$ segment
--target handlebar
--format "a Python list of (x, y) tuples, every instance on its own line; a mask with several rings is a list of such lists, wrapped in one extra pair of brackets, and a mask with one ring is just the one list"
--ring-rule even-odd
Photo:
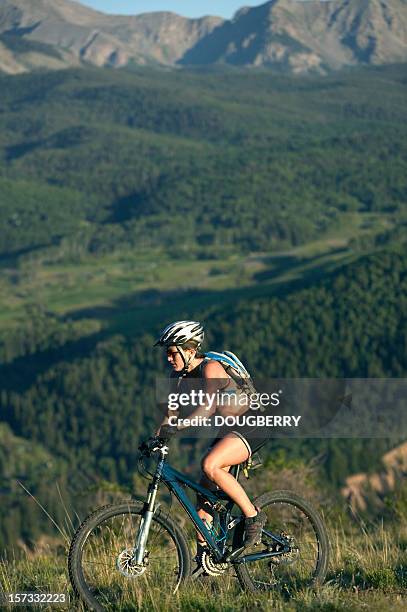
[(153, 453), (158, 451), (164, 448), (167, 444), (167, 440), (159, 436), (149, 438), (149, 439), (145, 441), (139, 446), (139, 450), (143, 456), (147, 456), (150, 457)]

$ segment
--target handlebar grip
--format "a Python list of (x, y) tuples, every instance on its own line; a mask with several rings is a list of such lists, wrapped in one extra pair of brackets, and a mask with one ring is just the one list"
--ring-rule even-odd
[(162, 448), (165, 444), (165, 440), (158, 436), (156, 437), (150, 438), (142, 443), (139, 447), (139, 451), (143, 454), (150, 456), (153, 451)]

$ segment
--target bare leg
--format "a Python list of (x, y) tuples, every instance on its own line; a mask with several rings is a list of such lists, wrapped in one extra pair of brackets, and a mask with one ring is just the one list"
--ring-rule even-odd
[[(198, 514), (202, 520), (211, 525), (213, 521), (213, 515), (209, 512), (205, 511), (205, 504), (200, 501), (198, 503)], [(204, 474), (200, 481), (201, 485), (210, 490), (213, 490), (217, 488), (215, 484), (208, 479)], [(205, 543), (205, 542), (201, 534), (197, 531), (197, 539), (198, 543)], [(221, 468), (229, 472), (230, 466)]]
[(245, 444), (239, 437), (231, 433), (217, 443), (205, 457), (202, 463), (202, 468), (205, 475), (209, 480), (218, 486), (238, 505), (245, 517), (256, 517), (257, 511), (244, 490), (234, 477), (225, 470), (226, 467), (242, 463), (248, 459), (249, 454)]

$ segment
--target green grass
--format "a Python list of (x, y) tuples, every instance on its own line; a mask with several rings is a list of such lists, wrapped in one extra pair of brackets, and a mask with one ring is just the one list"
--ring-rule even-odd
[[(404, 544), (407, 534), (405, 525), (384, 528), (380, 526), (372, 527), (368, 530), (362, 530), (355, 525), (344, 529), (337, 525), (330, 528), (332, 549), (331, 562), (326, 584), (317, 590), (303, 589), (288, 597), (276, 591), (266, 594), (249, 594), (242, 591), (234, 577), (210, 578), (195, 584), (182, 587), (176, 595), (166, 593), (164, 583), (160, 597), (154, 597), (148, 592), (138, 593), (136, 601), (127, 601), (117, 608), (117, 612), (128, 610), (155, 611), (202, 611), (225, 612), (239, 610), (271, 610), (299, 612), (304, 610), (329, 612), (342, 611), (362, 611), (405, 610), (407, 605), (407, 552)], [(72, 592), (67, 575), (66, 552), (62, 543), (44, 541), (34, 551), (28, 552), (23, 559), (3, 561), (0, 566), (0, 586), (4, 592), (29, 591), (54, 592)], [(80, 610), (82, 606), (72, 600), (70, 607), (60, 609)]]
[[(336, 504), (316, 479), (315, 467), (298, 462), (280, 464), (277, 457), (255, 476), (244, 483), (250, 496), (255, 496), (265, 488), (278, 489), (282, 483), (313, 502), (320, 511), (327, 526), (330, 543), (330, 561), (324, 585), (316, 589), (302, 588), (289, 592), (277, 587), (270, 592), (254, 594), (243, 592), (232, 570), (217, 578), (208, 577), (192, 583), (186, 581), (174, 595), (166, 589), (165, 581), (158, 576), (158, 584), (151, 578), (149, 583), (141, 581), (139, 586), (132, 581), (132, 587), (115, 608), (119, 612), (134, 610), (153, 612), (202, 611), (225, 612), (261, 610), (277, 610), (283, 612), (318, 612), (405, 610), (407, 605), (407, 533), (405, 487), (394, 500), (399, 511), (387, 517), (386, 522), (378, 520), (366, 522), (362, 517), (345, 513), (345, 503)], [(58, 609), (83, 611), (82, 605), (75, 597), (68, 577), (67, 560), (69, 545), (75, 528), (68, 513), (59, 534), (40, 537), (30, 548), (18, 543), (18, 555), (10, 555), (0, 561), (0, 592), (18, 592), (69, 593), (70, 605)], [(171, 516), (185, 532), (192, 555), (195, 550), (195, 536), (193, 528), (178, 503), (171, 506)], [(115, 487), (110, 487), (107, 482), (91, 502), (91, 507), (122, 501), (125, 494)], [(147, 483), (135, 474), (134, 490), (144, 490)], [(107, 573), (109, 583), (114, 580), (115, 560)], [(168, 494), (160, 492), (159, 501), (168, 505)], [(113, 546), (120, 541), (119, 549), (127, 542), (114, 538), (110, 541)], [(126, 536), (122, 526), (116, 538)], [(156, 542), (155, 548), (160, 555), (161, 548)], [(96, 540), (102, 545), (101, 556), (103, 552), (103, 540)], [(47, 611), (56, 608), (41, 607)]]

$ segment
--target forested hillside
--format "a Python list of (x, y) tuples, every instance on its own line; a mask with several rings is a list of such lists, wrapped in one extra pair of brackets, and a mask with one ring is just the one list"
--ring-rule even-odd
[(3, 550), (8, 545), (18, 543), (20, 546), (38, 539), (46, 532), (52, 531), (52, 525), (46, 521), (43, 512), (34, 500), (28, 496), (26, 488), (47, 507), (48, 511), (61, 525), (65, 517), (57, 487), (57, 482), (62, 490), (66, 490), (67, 483), (66, 478), (67, 468), (63, 461), (54, 457), (40, 445), (15, 436), (6, 424), (0, 422), (0, 463), (1, 483), (0, 494), (1, 498), (0, 515), (0, 545)]
[[(405, 78), (402, 66), (316, 78), (286, 79), (265, 73), (222, 72), (72, 71), (0, 78), (0, 421), (0, 462), (6, 509), (13, 507), (13, 521), (1, 531), (2, 544), (33, 539), (50, 527), (16, 484), (21, 471), (27, 474), (23, 483), (57, 513), (58, 503), (57, 479), (73, 509), (82, 503), (72, 482), (85, 489), (103, 479), (124, 486), (132, 486), (139, 440), (151, 433), (159, 417), (155, 407), (155, 377), (165, 371), (164, 361), (151, 345), (160, 328), (174, 318), (198, 318), (208, 329), (207, 348), (235, 350), (257, 377), (406, 377), (406, 270), (406, 135)], [(319, 456), (320, 482), (336, 491), (350, 472), (379, 468), (381, 454), (402, 440), (336, 440), (278, 441), (268, 445), (269, 456), (306, 460)], [(197, 464), (198, 449), (186, 442), (173, 457), (180, 467)], [(53, 466), (46, 487), (43, 469), (50, 462)]]
[(72, 71), (0, 78), (0, 211), (2, 228), (0, 251), (4, 257), (51, 245), (64, 245), (67, 239), (81, 250), (93, 253), (110, 251), (126, 244), (133, 248), (157, 246), (176, 255), (180, 248), (197, 253), (262, 251), (300, 244), (321, 235), (335, 225), (345, 212), (359, 211), (400, 215), (405, 193), (406, 114), (403, 66), (327, 78), (290, 80), (267, 74), (207, 74), (150, 72)]
[[(210, 316), (198, 306), (189, 315), (205, 321), (209, 332), (208, 344), (215, 349), (230, 348), (242, 356), (256, 376), (307, 377), (401, 377), (406, 375), (407, 255), (403, 252), (380, 252), (342, 269), (332, 277), (306, 289), (290, 292), (284, 297), (272, 297), (254, 301), (243, 301), (226, 312), (220, 307)], [(160, 417), (155, 406), (155, 376), (164, 369), (156, 350), (152, 349), (153, 337), (148, 334), (126, 339), (118, 335), (95, 343), (68, 343), (62, 350), (50, 343), (32, 356), (21, 357), (2, 367), (1, 415), (17, 435), (43, 445), (54, 456), (63, 458), (69, 466), (71, 477), (84, 472), (93, 476), (130, 485), (136, 466), (138, 442), (151, 433)], [(273, 442), (266, 452), (272, 455), (281, 447), (291, 457), (311, 458), (317, 454), (323, 454), (322, 472), (332, 485), (340, 485), (348, 473), (357, 470), (368, 470), (377, 465), (381, 455), (398, 441), (391, 440), (280, 441)], [(178, 458), (180, 465), (197, 458), (191, 447)]]

